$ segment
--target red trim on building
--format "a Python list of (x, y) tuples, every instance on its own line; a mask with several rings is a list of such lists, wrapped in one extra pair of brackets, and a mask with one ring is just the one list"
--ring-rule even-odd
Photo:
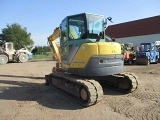
[(121, 38), (125, 37), (138, 36), (143, 35), (156, 34), (160, 33), (160, 16), (155, 16), (153, 17), (147, 18), (134, 21), (132, 21), (124, 23), (112, 25), (107, 27), (106, 32), (107, 35), (113, 38)]

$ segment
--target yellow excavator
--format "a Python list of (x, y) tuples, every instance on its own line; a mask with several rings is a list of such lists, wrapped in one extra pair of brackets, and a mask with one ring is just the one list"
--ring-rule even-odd
[[(77, 14), (65, 17), (62, 21), (59, 27), (56, 28), (53, 33), (48, 37), (48, 41), (53, 52), (56, 56), (57, 59), (56, 66), (54, 66), (51, 73), (47, 75), (45, 75), (45, 79), (46, 85), (53, 85), (57, 89), (72, 97), (75, 100), (84, 106), (89, 106), (93, 105), (97, 103), (102, 99), (103, 95), (103, 87), (107, 86), (111, 86), (116, 89), (124, 92), (128, 93), (132, 92), (136, 90), (138, 86), (138, 82), (137, 78), (134, 74), (126, 72), (126, 73), (123, 72), (124, 62), (123, 56), (121, 53), (121, 45), (116, 42), (105, 42), (105, 31), (107, 20), (111, 21), (111, 18), (105, 19), (104, 16), (95, 14), (85, 13), (80, 13), (82, 14)], [(55, 41), (58, 37), (60, 40), (60, 46), (58, 49)]]

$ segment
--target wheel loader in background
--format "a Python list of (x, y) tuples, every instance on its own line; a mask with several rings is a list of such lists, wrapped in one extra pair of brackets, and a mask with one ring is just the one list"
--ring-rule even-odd
[(22, 48), (19, 50), (15, 50), (13, 46), (13, 43), (11, 42), (5, 42), (2, 46), (1, 48), (0, 46), (0, 64), (5, 64), (11, 61), (14, 61), (23, 63), (28, 61), (28, 59), (32, 59), (32, 53), (26, 48)]
[[(45, 85), (53, 85), (57, 89), (65, 93), (84, 106), (89, 106), (93, 105), (97, 103), (102, 99), (103, 93), (103, 87), (108, 86), (108, 85), (118, 89), (119, 90), (127, 93), (132, 92), (136, 90), (138, 86), (138, 82), (137, 78), (134, 74), (130, 73), (123, 73), (124, 61), (123, 56), (121, 53), (121, 45), (116, 42), (105, 42), (105, 31), (107, 20), (101, 15), (92, 14), (84, 13), (68, 16), (63, 19), (59, 27), (56, 28), (53, 33), (47, 38), (53, 53), (56, 55), (57, 61), (56, 66), (54, 66), (51, 73), (45, 76)], [(60, 38), (60, 48), (58, 49), (55, 42), (56, 38)], [(112, 20), (109, 17), (108, 20)]]

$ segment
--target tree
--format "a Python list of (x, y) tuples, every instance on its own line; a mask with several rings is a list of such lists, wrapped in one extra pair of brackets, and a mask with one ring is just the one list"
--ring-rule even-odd
[(32, 50), (31, 52), (35, 55), (36, 54), (46, 54), (47, 52), (51, 52), (51, 50), (49, 46), (35, 46)]
[(7, 27), (3, 29), (2, 30), (2, 34), (0, 34), (0, 44), (6, 42), (13, 42), (14, 44), (15, 49), (19, 49), (24, 47), (28, 47), (26, 48), (30, 49), (32, 48), (34, 43), (32, 39), (29, 37), (31, 37), (31, 33), (27, 33), (27, 29), (26, 27), (22, 28), (21, 25), (17, 24), (19, 23), (15, 23), (10, 25), (8, 24), (6, 25)]
[(35, 48), (32, 49), (31, 54), (32, 52), (34, 56), (36, 54), (38, 49), (36, 45)]

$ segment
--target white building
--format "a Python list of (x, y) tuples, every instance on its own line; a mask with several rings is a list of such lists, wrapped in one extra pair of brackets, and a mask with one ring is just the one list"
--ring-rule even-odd
[(118, 42), (122, 44), (129, 43), (133, 43), (134, 46), (136, 46), (140, 44), (141, 43), (151, 42), (160, 41), (160, 16), (155, 16), (153, 17), (148, 18), (132, 21), (128, 22), (119, 24), (112, 25), (107, 27), (106, 32), (106, 34), (112, 38), (115, 38), (116, 42)]

